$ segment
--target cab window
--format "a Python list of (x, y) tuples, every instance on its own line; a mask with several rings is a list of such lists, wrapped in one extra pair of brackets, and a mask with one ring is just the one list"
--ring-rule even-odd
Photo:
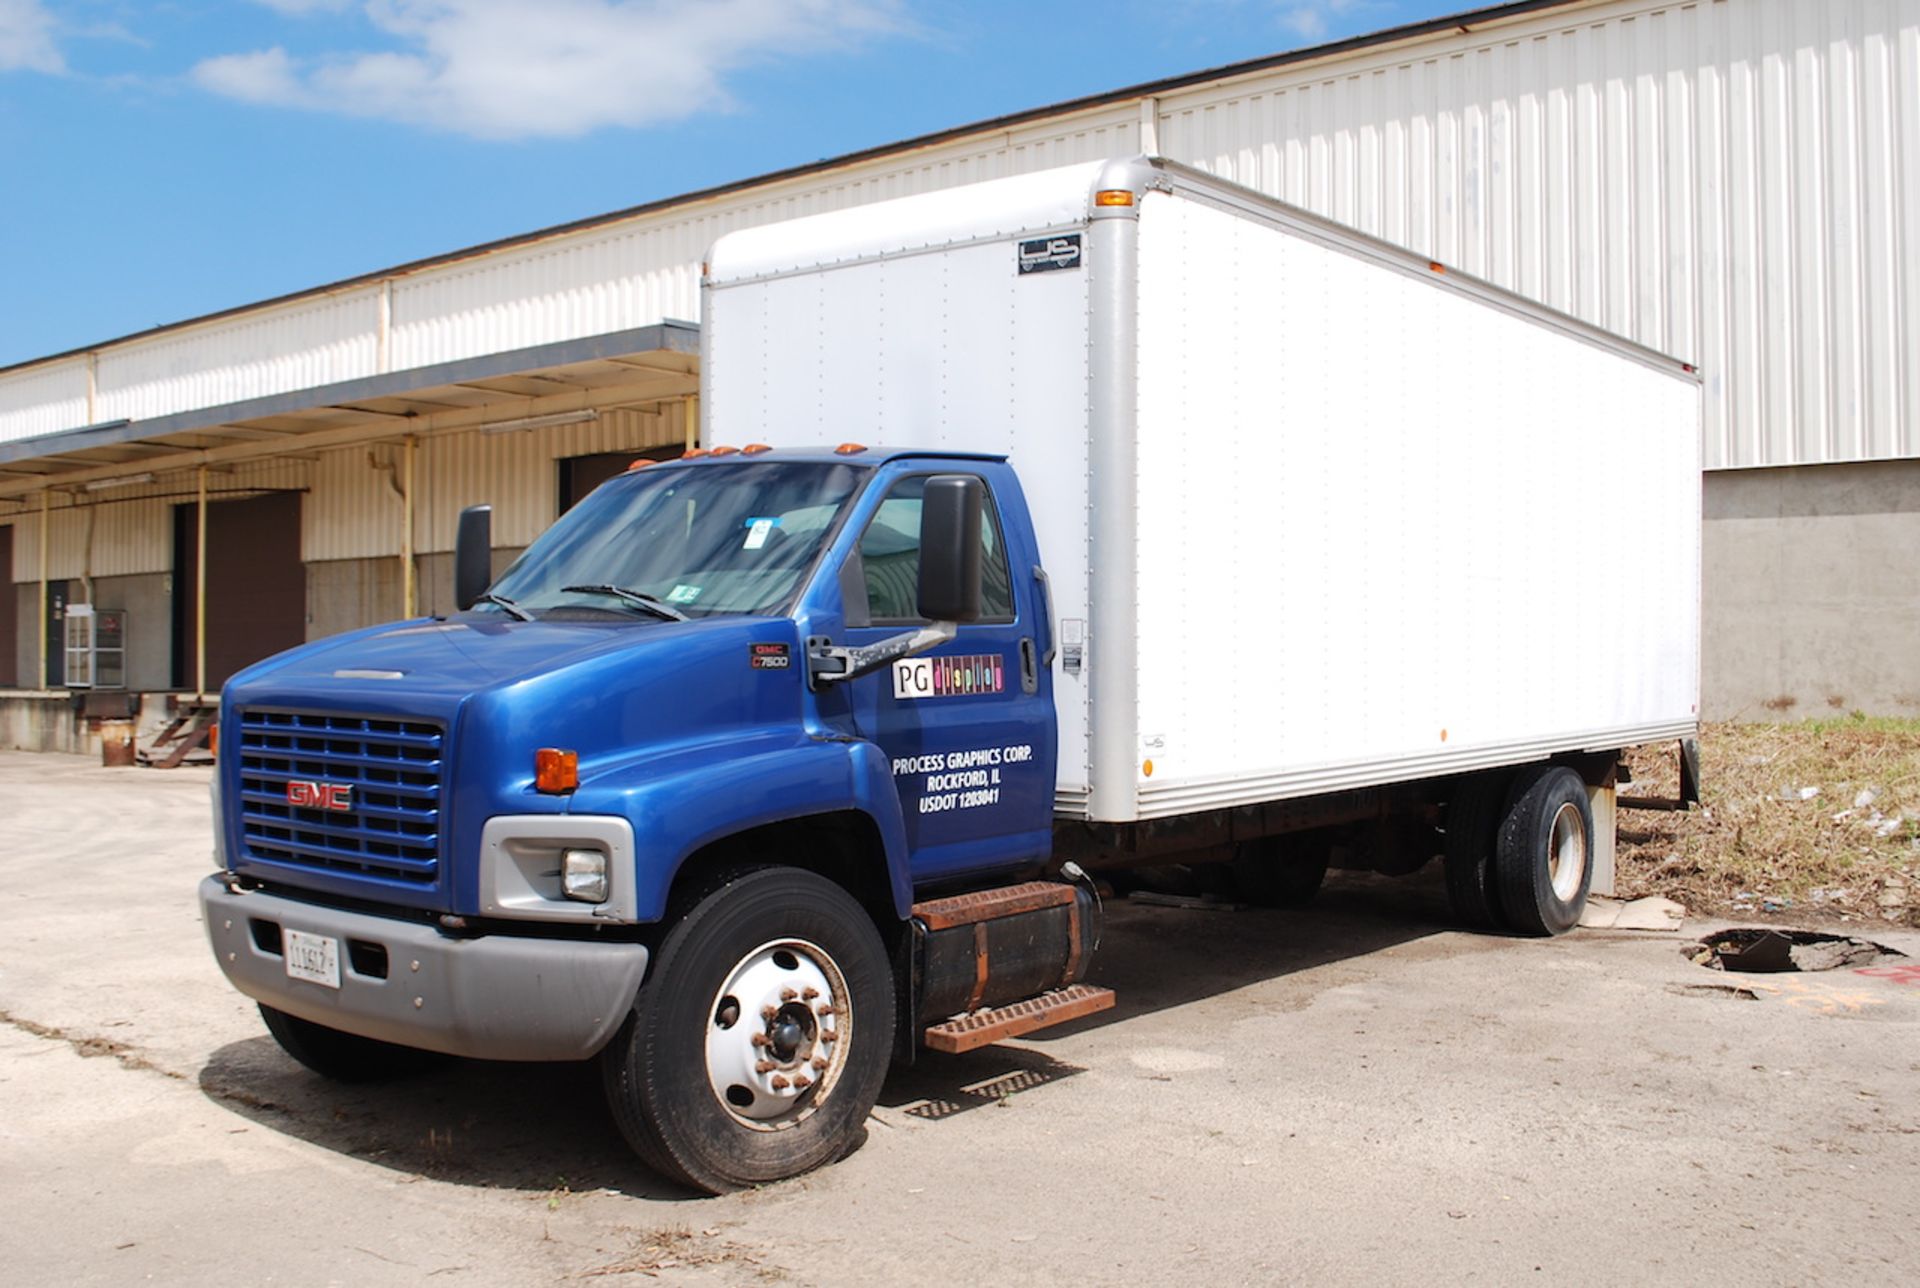
[[(862, 536), (859, 551), (864, 575), (869, 619), (874, 625), (918, 622), (917, 599), (922, 496), (928, 476), (923, 475), (902, 479), (891, 488)], [(1013, 621), (1011, 585), (1005, 549), (990, 493), (983, 491), (981, 621)]]

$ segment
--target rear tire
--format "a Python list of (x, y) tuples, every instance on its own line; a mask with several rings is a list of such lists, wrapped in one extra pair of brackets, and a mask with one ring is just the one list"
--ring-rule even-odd
[(1498, 771), (1473, 775), (1457, 783), (1446, 813), (1444, 864), (1449, 901), (1456, 918), (1471, 930), (1496, 930), (1503, 925), (1493, 870), (1495, 846), (1511, 775)]
[(1558, 935), (1578, 925), (1592, 882), (1593, 822), (1585, 783), (1577, 772), (1564, 766), (1535, 766), (1523, 772), (1513, 785), (1494, 854), (1501, 912), (1510, 929), (1525, 935)]
[(287, 1054), (310, 1070), (332, 1080), (347, 1083), (379, 1082), (412, 1076), (449, 1059), (445, 1055), (376, 1040), (332, 1029), (261, 1004), (259, 1010), (271, 1035)]
[(870, 916), (844, 889), (811, 872), (778, 867), (750, 870), (725, 881), (699, 901), (666, 935), (633, 1012), (601, 1056), (604, 1086), (614, 1118), (634, 1151), (656, 1172), (696, 1190), (718, 1193), (797, 1175), (841, 1158), (857, 1141), (888, 1069), (895, 1022), (893, 984), (885, 948)]

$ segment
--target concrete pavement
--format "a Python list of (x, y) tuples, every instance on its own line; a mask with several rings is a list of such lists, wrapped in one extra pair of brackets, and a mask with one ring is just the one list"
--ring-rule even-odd
[[(205, 771), (102, 770), (76, 758), (0, 752), (0, 1211), (0, 1253), (9, 1283), (522, 1283), (653, 1274), (672, 1282), (829, 1284), (916, 1281), (1313, 1283), (1678, 1281), (1908, 1283), (1920, 1270), (1920, 984), (1851, 973), (1740, 978), (1683, 961), (1680, 935), (1585, 930), (1547, 943), (1449, 931), (1435, 881), (1338, 880), (1303, 913), (1114, 907), (1094, 978), (1119, 990), (1117, 1010), (1031, 1039), (894, 1073), (859, 1151), (837, 1166), (799, 1180), (717, 1200), (691, 1199), (650, 1176), (623, 1151), (589, 1068), (466, 1064), (374, 1089), (324, 1084), (285, 1058), (212, 963), (192, 891), (210, 864)], [(1920, 936), (1889, 930), (1874, 937), (1920, 956)]]

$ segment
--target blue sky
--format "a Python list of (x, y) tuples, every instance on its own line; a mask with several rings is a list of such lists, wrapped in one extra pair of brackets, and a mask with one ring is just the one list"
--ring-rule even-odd
[(1121, 0), (1059, 7), (985, 0), (0, 0), (0, 367), (513, 234), (1048, 103), (1476, 7), (1476, 0)]

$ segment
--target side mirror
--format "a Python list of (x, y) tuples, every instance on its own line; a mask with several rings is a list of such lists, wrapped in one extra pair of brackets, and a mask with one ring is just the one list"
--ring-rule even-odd
[(491, 505), (477, 505), (464, 508), (459, 515), (455, 548), (454, 595), (457, 608), (464, 611), (476, 604), (492, 583), (491, 558)]
[(981, 528), (984, 499), (984, 486), (978, 478), (964, 475), (942, 475), (929, 478), (924, 487), (921, 516), (918, 613), (929, 621), (962, 623), (977, 620), (981, 611)]

